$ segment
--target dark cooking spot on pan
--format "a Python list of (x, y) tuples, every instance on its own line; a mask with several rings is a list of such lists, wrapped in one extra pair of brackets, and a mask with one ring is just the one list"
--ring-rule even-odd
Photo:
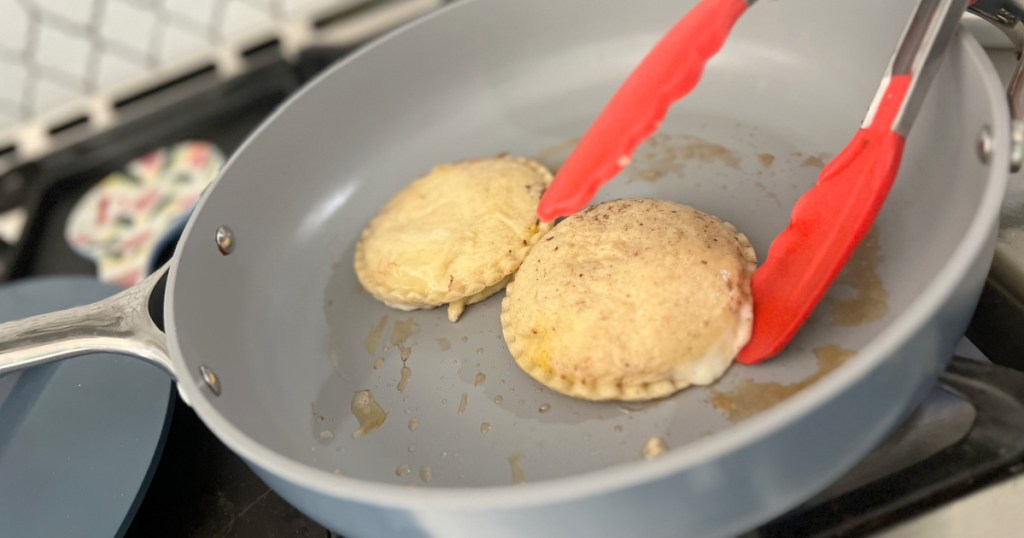
[(836, 281), (838, 285), (850, 287), (853, 291), (853, 297), (829, 297), (833, 324), (840, 326), (860, 326), (882, 319), (889, 311), (889, 294), (877, 271), (878, 266), (883, 259), (879, 243), (879, 232), (877, 228), (872, 228), (857, 249)]
[(822, 168), (826, 165), (824, 161), (821, 156), (810, 156), (805, 159), (801, 164), (801, 166), (809, 167)]
[(400, 357), (404, 364), (411, 355), (412, 344), (406, 343), (410, 337), (419, 332), (419, 325), (411, 318), (405, 320), (396, 320), (393, 325), (390, 340), (391, 345), (397, 347), (400, 351)]
[(520, 464), (520, 460), (522, 460), (524, 456), (521, 452), (516, 452), (507, 458), (512, 476), (512, 481), (514, 485), (522, 484), (525, 480), (525, 474)]
[(637, 157), (628, 181), (642, 180), (648, 182), (654, 182), (670, 176), (680, 178), (685, 176), (688, 167), (692, 164), (720, 166), (733, 169), (739, 169), (742, 157), (734, 151), (720, 144), (696, 136), (683, 134), (655, 133), (637, 152)]
[(852, 357), (857, 352), (831, 344), (813, 349), (818, 365), (818, 370), (808, 378), (792, 384), (784, 384), (776, 382), (765, 382), (746, 379), (730, 390), (711, 389), (710, 394), (710, 403), (731, 421), (737, 422), (757, 414), (785, 400), (819, 380)]
[(365, 341), (365, 348), (370, 355), (376, 355), (379, 339), (388, 322), (388, 315), (384, 314), (378, 321), (368, 334)]
[(388, 413), (382, 409), (378, 403), (374, 399), (371, 391), (367, 389), (356, 392), (353, 398), (350, 406), (352, 414), (356, 417), (360, 427), (357, 431), (353, 433), (353, 438), (357, 439), (366, 435), (381, 426), (386, 420)]

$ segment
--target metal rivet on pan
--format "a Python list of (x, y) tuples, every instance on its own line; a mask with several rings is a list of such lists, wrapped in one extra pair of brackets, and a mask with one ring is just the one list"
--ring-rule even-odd
[(986, 124), (982, 129), (978, 139), (977, 149), (979, 158), (983, 163), (988, 164), (993, 148), (992, 134), (990, 129)]
[(199, 370), (205, 383), (215, 395), (219, 396), (221, 392), (221, 386), (217, 374), (205, 365), (200, 365)]
[(216, 231), (215, 239), (220, 252), (225, 256), (230, 254), (233, 250), (235, 244), (233, 231), (229, 227), (221, 225)]

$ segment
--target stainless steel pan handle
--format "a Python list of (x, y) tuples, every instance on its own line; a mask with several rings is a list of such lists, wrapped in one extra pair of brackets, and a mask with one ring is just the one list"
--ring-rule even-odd
[(157, 327), (149, 314), (148, 303), (153, 290), (169, 268), (165, 265), (137, 285), (97, 303), (28, 318), (0, 325), (0, 375), (26, 368), (94, 352), (105, 352), (135, 356), (157, 365), (175, 377), (168, 352), (166, 335)]

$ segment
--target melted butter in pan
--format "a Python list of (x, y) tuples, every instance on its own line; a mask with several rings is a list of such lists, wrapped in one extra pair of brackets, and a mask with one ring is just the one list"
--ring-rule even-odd
[(856, 352), (833, 344), (813, 349), (818, 365), (818, 370), (811, 376), (801, 381), (790, 384), (744, 380), (731, 390), (725, 391), (714, 389), (710, 390), (710, 400), (713, 406), (722, 413), (731, 421), (736, 422), (753, 416), (781, 402), (814, 383), (848, 360)]

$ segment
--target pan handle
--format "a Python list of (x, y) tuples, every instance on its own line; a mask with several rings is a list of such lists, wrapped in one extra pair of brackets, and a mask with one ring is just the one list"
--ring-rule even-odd
[(133, 356), (153, 363), (175, 377), (167, 346), (167, 336), (158, 328), (149, 314), (148, 302), (156, 285), (167, 272), (169, 265), (165, 265), (135, 286), (101, 301), (91, 304), (11, 322), (0, 325), (0, 376), (15, 371), (59, 360), (96, 352), (104, 352)]
[(1018, 65), (1010, 80), (1007, 90), (1007, 94), (1011, 115), (1011, 133), (1010, 172), (1016, 174), (1024, 165), (1024, 109), (1021, 105), (1021, 98), (1024, 93), (1024, 0), (975, 0), (967, 10), (992, 24), (1010, 40), (1018, 55)]

